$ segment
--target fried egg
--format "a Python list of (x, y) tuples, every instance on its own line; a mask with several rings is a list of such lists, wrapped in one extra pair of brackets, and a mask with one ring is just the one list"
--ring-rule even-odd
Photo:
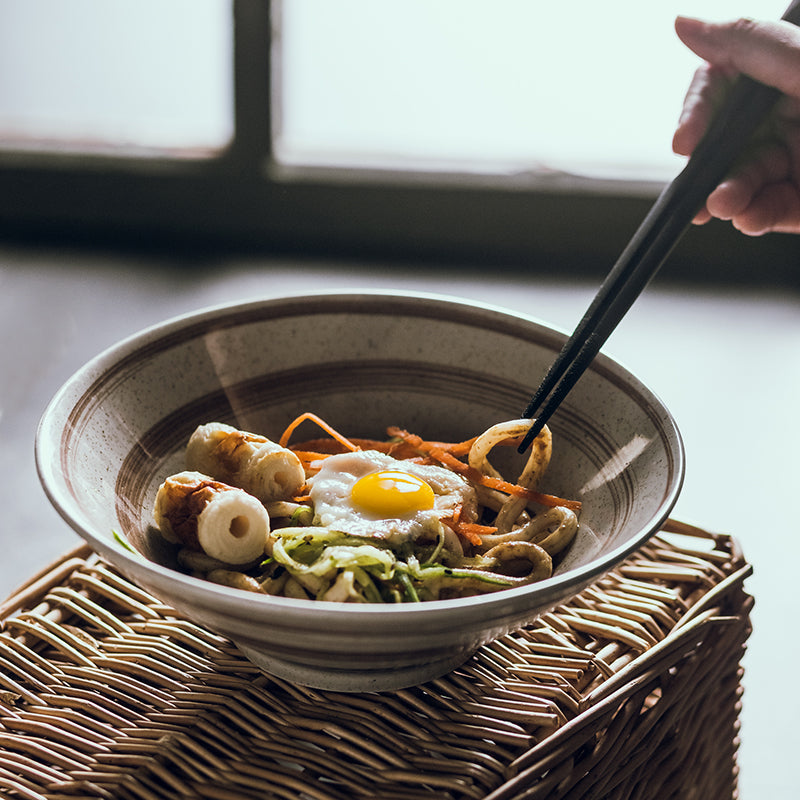
[(445, 468), (396, 459), (377, 451), (366, 450), (330, 456), (319, 462), (320, 469), (309, 481), (310, 495), (315, 511), (315, 523), (356, 536), (380, 538), (395, 544), (415, 540), (426, 534), (435, 534), (439, 529), (440, 520), (453, 516), (460, 507), (463, 518), (474, 519), (477, 504), (474, 489), (459, 475)]

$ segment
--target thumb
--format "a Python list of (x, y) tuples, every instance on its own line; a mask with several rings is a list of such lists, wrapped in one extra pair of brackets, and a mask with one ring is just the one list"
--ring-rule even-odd
[(727, 71), (741, 72), (790, 96), (800, 98), (800, 28), (786, 21), (766, 22), (743, 18), (733, 22), (713, 23), (694, 18), (680, 16), (675, 21), (675, 29), (678, 36), (685, 45), (704, 60)]

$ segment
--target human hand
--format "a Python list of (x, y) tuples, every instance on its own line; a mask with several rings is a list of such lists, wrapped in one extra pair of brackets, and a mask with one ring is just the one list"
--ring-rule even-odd
[(728, 23), (711, 23), (692, 18), (678, 17), (675, 23), (676, 33), (684, 44), (706, 61), (696, 72), (687, 92), (682, 112), (673, 139), (673, 151), (680, 155), (690, 155), (704, 134), (727, 85), (741, 72), (763, 83), (777, 88), (784, 94), (746, 156), (732, 172), (708, 197), (705, 208), (695, 218), (695, 223), (702, 224), (714, 217), (730, 221), (741, 232), (753, 236), (771, 232), (800, 233), (800, 28), (788, 22), (763, 22), (744, 19)]

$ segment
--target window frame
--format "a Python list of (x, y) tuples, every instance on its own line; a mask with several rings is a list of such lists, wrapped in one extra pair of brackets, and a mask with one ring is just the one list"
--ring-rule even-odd
[[(280, 0), (233, 0), (234, 135), (228, 147), (208, 158), (118, 157), (108, 153), (84, 154), (0, 150), (0, 237), (36, 242), (159, 247), (177, 251), (216, 250), (311, 257), (348, 258), (459, 265), (479, 269), (500, 267), (555, 277), (601, 277), (608, 271), (661, 190), (658, 184), (533, 174), (510, 176), (282, 166), (274, 159), (271, 146), (276, 119), (272, 116), (281, 53), (272, 26), (280, 24)], [(713, 223), (688, 232), (661, 271), (669, 279), (731, 283), (798, 284), (798, 238), (773, 234), (756, 240), (740, 235), (724, 223)]]

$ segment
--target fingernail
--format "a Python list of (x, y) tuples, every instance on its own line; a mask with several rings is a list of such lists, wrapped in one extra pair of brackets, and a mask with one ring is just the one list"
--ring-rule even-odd
[(684, 16), (680, 15), (675, 18), (675, 28), (680, 33), (689, 34), (700, 33), (707, 23), (703, 20), (695, 17)]

